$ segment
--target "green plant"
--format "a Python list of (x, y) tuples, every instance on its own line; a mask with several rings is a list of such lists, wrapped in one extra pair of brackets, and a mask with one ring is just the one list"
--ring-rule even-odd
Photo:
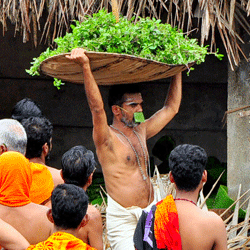
[[(228, 194), (228, 188), (226, 186), (222, 185), (221, 184), (218, 190), (217, 194), (212, 205), (212, 208), (215, 209), (223, 209), (227, 208), (233, 204), (234, 202), (234, 200), (229, 197)], [(240, 209), (239, 212), (239, 218), (245, 218), (246, 212), (244, 210)], [(233, 206), (232, 208), (233, 210), (235, 206)]]
[[(72, 32), (67, 34), (63, 37), (59, 37), (54, 40), (57, 45), (55, 49), (48, 48), (45, 52), (41, 53), (39, 57), (33, 59), (32, 66), (26, 72), (33, 76), (39, 74), (39, 65), (47, 58), (59, 54), (69, 52), (74, 48), (81, 47), (90, 51), (128, 54), (169, 64), (187, 64), (191, 62), (195, 62), (199, 64), (205, 61), (205, 58), (208, 53), (207, 46), (199, 46), (197, 39), (192, 39), (182, 33), (182, 31), (172, 27), (170, 24), (162, 24), (160, 20), (145, 18), (141, 18), (135, 23), (133, 18), (129, 20), (124, 17), (119, 18), (121, 19), (117, 23), (115, 17), (112, 13), (107, 13), (106, 9), (101, 9), (99, 12), (90, 16), (85, 16), (84, 22), (75, 21), (75, 25), (71, 25)], [(220, 60), (224, 55), (218, 54), (218, 50), (215, 54)], [(55, 84), (60, 87), (58, 79)]]
[[(102, 186), (105, 190), (105, 185), (103, 175), (102, 173), (95, 173), (93, 179), (92, 183), (89, 188), (88, 186), (87, 193), (88, 194), (90, 203), (94, 205), (94, 204), (98, 204), (101, 205), (103, 201), (103, 200), (100, 194), (101, 189), (100, 186)], [(107, 200), (105, 199), (107, 199), (106, 195), (104, 193), (104, 198), (106, 202)]]

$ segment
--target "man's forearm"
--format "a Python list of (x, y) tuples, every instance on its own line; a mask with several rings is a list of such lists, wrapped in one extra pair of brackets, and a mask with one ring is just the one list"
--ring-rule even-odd
[(182, 95), (182, 73), (178, 73), (178, 74), (172, 77), (171, 82), (166, 100), (164, 106), (170, 107), (175, 113), (178, 113), (181, 101)]
[(85, 90), (87, 98), (91, 112), (98, 112), (102, 109), (104, 109), (104, 106), (101, 94), (98, 86), (95, 80), (93, 75), (89, 64), (84, 64), (83, 66), (84, 82)]

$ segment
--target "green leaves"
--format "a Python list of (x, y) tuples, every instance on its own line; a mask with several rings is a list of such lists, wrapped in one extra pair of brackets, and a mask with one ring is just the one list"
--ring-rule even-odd
[[(62, 53), (69, 52), (73, 49), (78, 47), (82, 47), (89, 51), (118, 53), (127, 54), (150, 59), (169, 64), (187, 64), (194, 61), (199, 64), (205, 61), (205, 57), (208, 54), (207, 47), (199, 46), (198, 41), (183, 35), (182, 30), (178, 31), (169, 24), (162, 24), (160, 20), (145, 18), (140, 18), (138, 22), (134, 24), (134, 18), (128, 20), (122, 16), (117, 24), (115, 17), (112, 13), (108, 13), (104, 8), (91, 16), (86, 16), (84, 22), (75, 21), (75, 25), (71, 25), (72, 33), (68, 33), (63, 37), (59, 37), (55, 39), (56, 49), (52, 50), (49, 48), (33, 61), (30, 69), (25, 71), (31, 75), (39, 75), (38, 69), (42, 61), (51, 56)], [(218, 50), (215, 54), (220, 60), (224, 55), (218, 54)], [(59, 84), (58, 79), (55, 84)]]

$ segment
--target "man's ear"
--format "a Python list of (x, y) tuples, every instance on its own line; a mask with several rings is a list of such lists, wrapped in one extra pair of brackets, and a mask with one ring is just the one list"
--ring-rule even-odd
[(169, 176), (171, 183), (175, 183), (174, 178), (171, 171), (169, 172)]
[(47, 142), (42, 146), (43, 153), (45, 157), (47, 156), (50, 150)]
[(0, 147), (0, 155), (5, 152), (7, 152), (7, 147), (3, 144), (1, 144)]
[(207, 172), (208, 171), (204, 170), (202, 176), (202, 182), (205, 183), (207, 182)]
[(90, 176), (89, 176), (87, 181), (88, 187), (92, 184), (93, 177), (93, 173), (91, 173)]
[(64, 178), (63, 177), (63, 173), (61, 168), (60, 173), (60, 175), (64, 182), (65, 182)]
[(121, 111), (121, 108), (117, 105), (113, 105), (112, 107), (112, 111), (115, 116), (119, 115)]
[(79, 226), (79, 228), (86, 226), (89, 220), (89, 216), (87, 213), (82, 220), (82, 221)]
[(49, 209), (47, 212), (47, 217), (50, 222), (54, 224), (54, 222), (52, 214), (52, 209)]

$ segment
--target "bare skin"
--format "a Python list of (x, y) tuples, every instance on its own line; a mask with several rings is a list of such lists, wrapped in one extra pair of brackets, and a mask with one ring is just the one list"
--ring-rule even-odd
[(30, 245), (28, 241), (13, 227), (7, 223), (0, 219), (0, 244), (4, 249), (13, 250), (23, 250), (27, 248)]
[[(48, 166), (45, 164), (46, 160), (45, 160), (47, 155), (48, 155), (51, 149), (49, 147), (47, 143), (46, 142), (43, 146), (43, 148), (42, 153), (40, 157), (31, 158), (30, 161), (30, 162), (37, 163), (44, 165), (45, 165), (50, 172), (52, 176), (54, 184), (55, 187), (60, 184), (63, 184), (64, 182), (61, 176), (60, 171), (61, 170)], [(52, 146), (52, 143), (49, 144)]]
[(0, 204), (0, 218), (12, 226), (18, 231), (27, 239), (30, 244), (35, 244), (42, 241), (46, 240), (52, 233), (53, 228), (53, 224), (47, 220), (47, 214), (48, 208), (44, 206), (33, 203), (28, 204), (23, 206), (17, 207), (10, 207)]
[(89, 205), (87, 211), (88, 217), (89, 215), (89, 220), (88, 222), (85, 226), (80, 228), (77, 234), (77, 237), (81, 239), (86, 243), (92, 247), (96, 248), (98, 250), (103, 250), (103, 244), (102, 235), (103, 231), (102, 226), (102, 220), (101, 215), (98, 209), (91, 205)]
[[(88, 215), (88, 222), (85, 226), (80, 228), (77, 233), (77, 237), (92, 247), (96, 248), (98, 250), (103, 250), (103, 237), (102, 239), (103, 233), (103, 227), (101, 214), (98, 209), (91, 205), (88, 205), (87, 213)], [(92, 184), (93, 174), (92, 172), (88, 178), (87, 182), (86, 183), (83, 188), (86, 193), (88, 187)], [(63, 180), (63, 173), (61, 169), (60, 174)]]
[[(97, 155), (103, 171), (107, 192), (114, 200), (124, 207), (137, 206), (143, 208), (147, 207), (153, 200), (154, 198), (152, 185), (149, 178), (145, 181), (142, 177), (136, 158), (135, 154), (127, 140), (118, 132), (108, 125), (107, 118), (104, 108), (104, 104), (98, 87), (91, 71), (88, 57), (85, 54), (85, 50), (81, 49), (74, 49), (68, 58), (83, 66), (85, 90), (92, 116), (93, 122), (93, 138), (96, 149)], [(142, 142), (145, 151), (148, 157), (146, 145), (146, 140), (152, 137), (162, 130), (172, 119), (178, 112), (181, 100), (182, 90), (182, 77), (180, 73), (173, 77), (166, 100), (162, 109), (161, 109), (151, 117), (144, 122), (134, 128), (138, 133)], [(138, 140), (131, 127), (126, 126), (122, 120), (124, 118), (131, 123), (135, 112), (142, 111), (142, 98), (140, 93), (125, 96), (127, 102), (123, 103), (121, 108), (114, 105), (112, 108), (113, 116), (113, 126), (121, 131), (128, 137), (138, 154), (144, 175), (147, 175), (144, 161), (143, 152)]]
[[(218, 215), (213, 212), (206, 211), (202, 210), (198, 207), (188, 201), (180, 200), (175, 201), (178, 213), (180, 236), (181, 234), (182, 248), (184, 250), (227, 250), (227, 236), (224, 222), (222, 220)], [(189, 192), (181, 191), (176, 188), (176, 198), (182, 198), (190, 200), (196, 203), (197, 201), (198, 195), (204, 183), (207, 179), (207, 175), (206, 171), (204, 171), (201, 182), (198, 188), (194, 192)], [(173, 177), (170, 173), (170, 179), (173, 183), (174, 181)]]

